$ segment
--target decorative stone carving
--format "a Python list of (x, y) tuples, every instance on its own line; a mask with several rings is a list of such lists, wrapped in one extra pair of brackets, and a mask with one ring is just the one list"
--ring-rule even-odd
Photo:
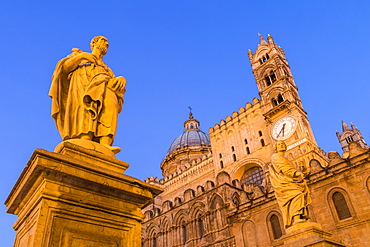
[(286, 146), (285, 141), (278, 141), (274, 146), (275, 152), (271, 158), (270, 174), (271, 178), (271, 183), (275, 190), (275, 194), (279, 205), (283, 213), (283, 218), (286, 229), (287, 228), (298, 223), (303, 223), (309, 218), (307, 206), (311, 203), (311, 198), (310, 193), (304, 178), (304, 174), (296, 168), (292, 162), (285, 158)]
[(108, 49), (108, 39), (102, 36), (98, 36), (93, 38), (90, 44), (92, 53), (84, 52), (76, 48), (72, 49), (72, 53), (58, 62), (53, 75), (49, 95), (52, 99), (52, 116), (61, 135), (63, 140), (74, 139), (82, 139), (97, 142), (109, 148), (116, 154), (120, 151), (120, 147), (112, 147), (117, 126), (118, 114), (122, 109), (123, 101), (123, 96), (125, 92), (126, 80), (123, 76), (116, 77), (111, 70), (102, 60)]

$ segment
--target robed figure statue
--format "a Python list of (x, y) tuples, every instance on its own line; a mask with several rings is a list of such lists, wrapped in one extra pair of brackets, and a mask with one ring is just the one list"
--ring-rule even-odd
[(282, 211), (285, 228), (287, 228), (298, 223), (307, 222), (305, 221), (309, 218), (307, 206), (311, 203), (311, 198), (309, 190), (305, 180), (304, 179), (304, 174), (295, 167), (294, 164), (285, 157), (285, 153), (287, 148), (285, 142), (278, 140), (274, 147), (275, 151), (271, 158), (270, 173), (270, 179), (275, 191), (275, 196)]
[(126, 81), (124, 77), (116, 77), (111, 70), (102, 60), (108, 49), (108, 40), (102, 36), (98, 36), (93, 38), (90, 44), (92, 52), (88, 53), (76, 48), (72, 49), (72, 53), (58, 62), (55, 69), (52, 79), (52, 83), (49, 94), (52, 99), (52, 116), (61, 135), (63, 140), (74, 139), (82, 139), (97, 142), (109, 148), (115, 153), (119, 152), (120, 148), (116, 147), (112, 147), (117, 126), (118, 114), (122, 110), (123, 102), (123, 96), (125, 92)]

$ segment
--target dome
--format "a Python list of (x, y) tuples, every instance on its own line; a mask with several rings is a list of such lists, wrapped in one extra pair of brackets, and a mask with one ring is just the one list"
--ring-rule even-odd
[(197, 146), (202, 145), (209, 146), (210, 144), (210, 139), (208, 135), (199, 129), (199, 125), (200, 125), (199, 121), (193, 118), (192, 113), (189, 113), (189, 118), (184, 124), (185, 129), (183, 133), (173, 141), (169, 149), (167, 154), (169, 154), (176, 150), (176, 149), (195, 145)]
[(171, 145), (168, 151), (168, 153), (174, 152), (177, 148), (181, 148), (186, 146), (195, 145), (210, 145), (210, 143), (209, 136), (205, 133), (199, 130), (189, 130), (191, 131), (186, 131), (174, 140)]

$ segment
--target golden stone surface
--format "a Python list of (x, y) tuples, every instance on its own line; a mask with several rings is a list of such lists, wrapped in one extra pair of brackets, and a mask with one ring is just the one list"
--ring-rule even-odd
[(312, 201), (308, 187), (304, 178), (304, 174), (294, 166), (294, 164), (285, 157), (285, 154), (287, 147), (284, 141), (277, 141), (274, 146), (275, 152), (271, 158), (272, 165), (269, 166), (272, 186), (274, 187), (276, 198), (283, 213), (283, 220), (286, 228), (290, 227), (295, 224), (304, 222), (309, 218), (308, 213), (308, 206)]
[(61, 135), (63, 140), (74, 139), (82, 139), (95, 141), (110, 148), (113, 152), (118, 153), (120, 148), (112, 146), (117, 127), (118, 113), (121, 112), (124, 100), (123, 96), (125, 92), (126, 80), (123, 76), (116, 77), (108, 66), (102, 61), (103, 57), (108, 51), (108, 40), (102, 36), (98, 36), (93, 38), (90, 45), (92, 52), (88, 53), (76, 48), (72, 49), (72, 53), (58, 62), (53, 75), (49, 95), (52, 99), (52, 116)]
[(18, 219), (13, 226), (17, 233), (14, 247), (66, 246), (70, 247), (88, 246), (92, 247), (129, 246), (137, 247), (141, 246), (141, 222), (144, 217), (140, 209), (149, 203), (155, 195), (161, 192), (159, 188), (145, 183), (135, 178), (123, 174), (123, 170), (129, 167), (126, 163), (104, 154), (98, 150), (111, 151), (102, 145), (97, 143), (96, 151), (79, 146), (75, 143), (67, 141), (60, 144), (56, 149), (59, 153), (50, 152), (40, 149), (36, 149), (11, 192), (5, 203), (8, 208), (7, 212), (18, 215)]

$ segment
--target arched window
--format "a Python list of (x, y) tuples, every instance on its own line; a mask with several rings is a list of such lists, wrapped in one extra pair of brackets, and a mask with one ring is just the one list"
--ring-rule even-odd
[(264, 139), (261, 139), (260, 142), (261, 142), (261, 146), (264, 147), (265, 145)]
[(272, 71), (266, 76), (265, 77), (266, 86), (269, 86), (277, 80), (276, 77), (275, 73)]
[(273, 97), (271, 101), (273, 106), (279, 105), (278, 104), (278, 103), (276, 99), (274, 98)]
[(219, 158), (222, 158), (222, 154), (220, 152), (219, 154)]
[(204, 234), (204, 224), (202, 219), (200, 218), (198, 218), (197, 222), (198, 230), (199, 238), (202, 238)]
[(279, 219), (277, 215), (273, 214), (270, 218), (270, 222), (273, 235), (274, 239), (278, 239), (283, 235), (282, 232), (282, 231)]
[(156, 237), (153, 237), (153, 247), (157, 247), (157, 241)]
[(187, 232), (185, 223), (183, 223), (182, 227), (181, 225), (182, 239), (182, 243), (185, 244), (187, 240)]
[(237, 160), (236, 155), (237, 154), (233, 154), (233, 161), (236, 161)]
[(269, 76), (266, 76), (265, 78), (266, 86), (270, 86), (272, 84), (271, 80)]
[(264, 180), (264, 174), (263, 169), (259, 166), (255, 166), (253, 167), (248, 169), (243, 175), (240, 180), (240, 184), (254, 184), (261, 185), (263, 180)]
[(333, 193), (332, 197), (333, 203), (337, 213), (339, 220), (343, 220), (352, 217), (350, 210), (343, 194), (337, 191), (338, 192)]
[(231, 149), (234, 153), (235, 150), (234, 145), (233, 147), (232, 145)]
[(247, 139), (244, 139), (245, 144), (249, 144), (248, 143)]
[(250, 150), (249, 147), (246, 147), (246, 150), (247, 154), (250, 154)]
[(262, 131), (258, 131), (259, 136), (262, 136)]
[(270, 73), (270, 78), (272, 83), (274, 83), (276, 80), (276, 76), (274, 72), (272, 70)]
[(281, 94), (279, 94), (277, 99), (278, 103), (279, 104), (283, 102), (284, 100)]
[(223, 161), (221, 159), (220, 163), (220, 167), (223, 168), (224, 168)]

